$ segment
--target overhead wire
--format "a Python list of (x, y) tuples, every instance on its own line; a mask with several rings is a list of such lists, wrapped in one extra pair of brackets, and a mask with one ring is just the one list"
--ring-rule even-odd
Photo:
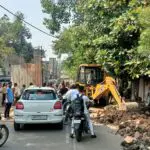
[(28, 22), (23, 19), (20, 18), (15, 14), (11, 11), (9, 10), (5, 7), (0, 4), (1, 9), (2, 8), (9, 13), (16, 17), (20, 19), (26, 24), (39, 31), (44, 34), (54, 38), (58, 38), (40, 29), (32, 24)]

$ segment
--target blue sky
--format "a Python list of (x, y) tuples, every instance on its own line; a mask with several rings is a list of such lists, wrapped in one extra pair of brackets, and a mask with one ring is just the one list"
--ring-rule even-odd
[[(42, 12), (42, 8), (40, 2), (40, 0), (0, 0), (0, 5), (4, 6), (5, 7), (11, 11), (15, 13), (15, 12), (20, 11), (24, 14), (25, 18), (25, 20), (34, 25), (42, 30), (46, 31), (48, 34), (49, 32), (43, 24), (43, 18), (47, 15), (43, 13)], [(32, 34), (32, 38), (30, 42), (32, 42), (32, 43), (34, 47), (41, 46), (46, 50), (47, 50), (46, 55), (47, 60), (50, 57), (55, 57), (53, 53), (52, 52), (52, 42), (54, 39), (40, 32), (35, 29), (31, 28), (33, 27), (28, 26)], [(6, 14), (11, 18), (13, 18), (13, 16), (1, 8), (0, 9), (0, 17)]]

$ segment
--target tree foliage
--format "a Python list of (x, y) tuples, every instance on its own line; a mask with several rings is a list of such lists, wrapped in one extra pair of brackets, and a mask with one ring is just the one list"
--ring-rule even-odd
[[(148, 53), (150, 49), (149, 43), (149, 18), (149, 10), (150, 3), (146, 0), (102, 0), (100, 1), (96, 0), (82, 0), (78, 1), (70, 2), (68, 6), (71, 6), (71, 14), (73, 14), (73, 20), (71, 25), (66, 29), (60, 33), (58, 40), (54, 41), (54, 48), (55, 53), (60, 55), (66, 52), (69, 56), (65, 62), (65, 66), (66, 70), (70, 70), (71, 75), (75, 73), (76, 69), (80, 63), (100, 63), (105, 69), (123, 80), (139, 78), (139, 76), (144, 75), (150, 75), (150, 62)], [(61, 23), (66, 23), (61, 20), (67, 17), (60, 11), (55, 11), (47, 8), (49, 4), (49, 0), (42, 0), (43, 7), (46, 13), (51, 15), (49, 20), (59, 22), (59, 28), (56, 30), (50, 27), (49, 29), (55, 33), (60, 31)], [(52, 1), (50, 1), (50, 5), (62, 7), (59, 3), (55, 3)], [(53, 18), (52, 16), (53, 14), (62, 14), (61, 19), (57, 17)], [(64, 7), (64, 11), (68, 12), (68, 7)]]
[(138, 18), (142, 27), (142, 32), (140, 36), (139, 45), (138, 50), (140, 54), (145, 55), (145, 56), (150, 54), (150, 6), (148, 7), (147, 7), (141, 10), (140, 15), (139, 13), (139, 18)]
[(15, 52), (17, 55), (22, 56), (23, 56), (26, 62), (30, 62), (32, 60), (33, 56), (33, 52), (34, 48), (31, 46), (33, 45), (26, 40), (31, 38), (31, 34), (29, 30), (25, 25), (22, 20), (24, 19), (24, 15), (22, 13), (18, 12), (16, 14), (17, 17), (14, 18), (14, 21), (10, 21), (10, 19), (5, 15), (1, 18), (0, 19), (0, 49), (1, 55), (4, 55), (11, 52)]
[(49, 18), (44, 18), (44, 23), (49, 30), (50, 28), (51, 33), (54, 34), (55, 32), (59, 32), (61, 28), (61, 24), (65, 24), (69, 22), (71, 18), (71, 10), (73, 5), (72, 4), (76, 1), (72, 0), (58, 0), (58, 2), (56, 2), (52, 0), (41, 0), (41, 3), (43, 8), (43, 12), (51, 16)]
[(14, 39), (13, 44), (12, 44), (16, 52), (19, 56), (23, 56), (26, 62), (30, 62), (31, 61), (33, 57), (33, 53), (34, 49), (31, 44), (32, 43), (30, 43), (26, 40), (31, 38), (31, 34), (29, 30), (25, 25), (22, 20), (24, 19), (24, 15), (22, 13), (18, 12), (16, 14), (17, 16), (14, 21), (12, 26), (13, 36), (14, 34)]
[[(9, 18), (5, 15), (1, 18), (0, 19), (0, 66), (2, 66), (3, 58), (5, 56), (12, 52), (14, 50), (10, 45), (11, 40), (10, 27), (11, 24), (9, 22)], [(10, 34), (7, 34), (8, 33)]]

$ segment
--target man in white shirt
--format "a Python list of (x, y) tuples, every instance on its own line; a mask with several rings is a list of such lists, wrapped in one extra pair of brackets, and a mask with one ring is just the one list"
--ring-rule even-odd
[(62, 101), (63, 105), (63, 110), (68, 112), (66, 113), (65, 118), (64, 120), (65, 120), (64, 124), (67, 124), (68, 118), (68, 114), (70, 113), (70, 109), (69, 107), (66, 111), (66, 108), (68, 103), (66, 102), (71, 101), (73, 101), (76, 97), (77, 94), (79, 94), (78, 88), (79, 86), (77, 83), (76, 85), (72, 85), (70, 89), (70, 91), (69, 89), (65, 95), (63, 95), (63, 103)]
[(68, 91), (67, 92), (63, 97), (63, 99), (70, 100), (71, 100), (71, 101), (75, 99), (77, 94), (79, 94), (78, 88), (79, 86), (77, 83), (76, 85), (72, 85), (70, 90)]

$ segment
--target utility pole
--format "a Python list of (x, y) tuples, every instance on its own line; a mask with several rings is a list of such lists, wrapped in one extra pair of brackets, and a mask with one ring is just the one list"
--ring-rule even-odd
[(41, 56), (41, 74), (42, 86), (43, 84), (43, 63), (42, 59), (43, 57), (43, 53), (42, 46), (40, 46)]

